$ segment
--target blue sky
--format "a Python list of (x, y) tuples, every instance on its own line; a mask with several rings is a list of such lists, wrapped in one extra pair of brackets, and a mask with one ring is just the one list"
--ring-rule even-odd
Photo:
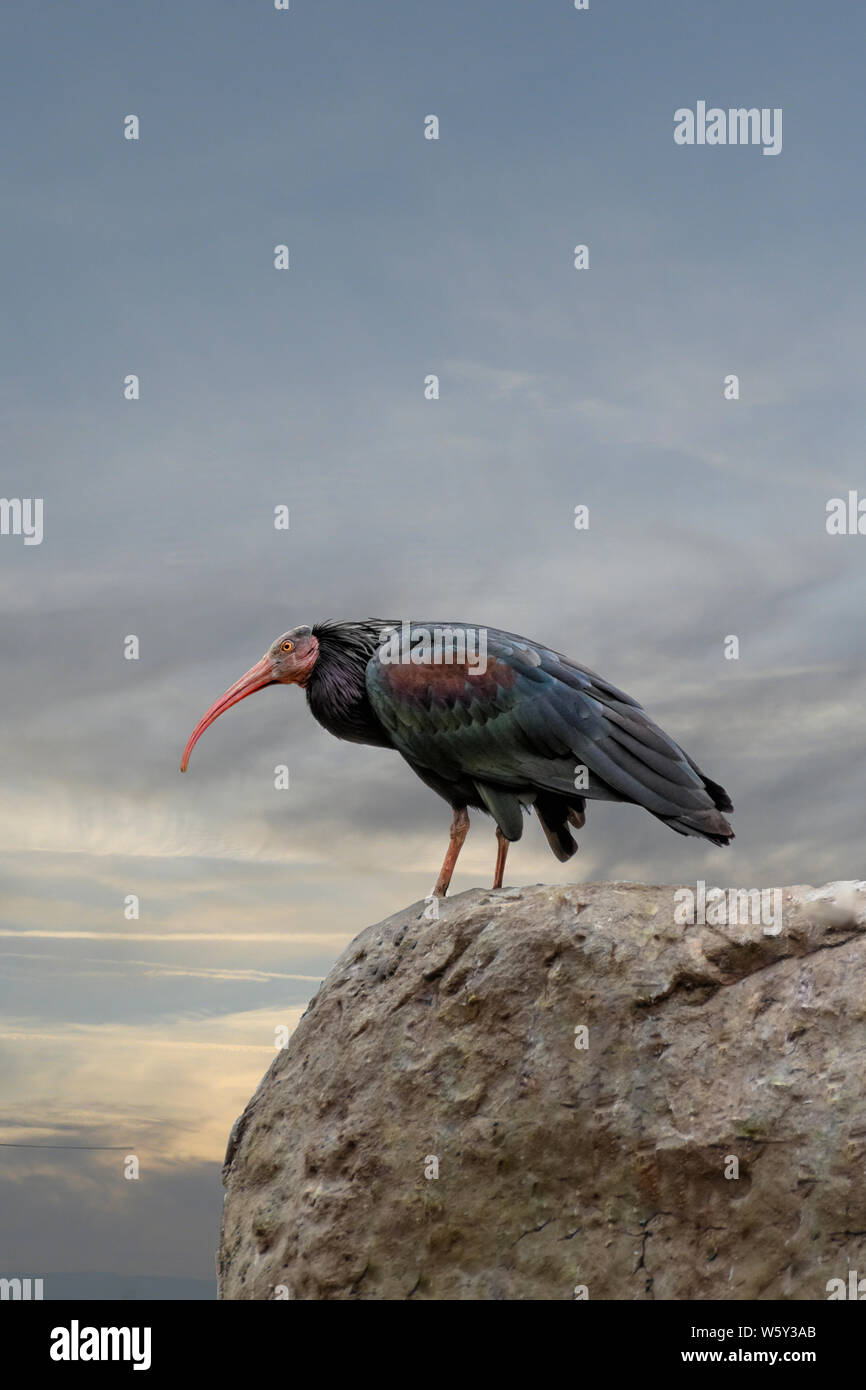
[[(862, 10), (852, 4), (697, 4), (441, 3), (204, 3), (6, 7), (0, 56), (5, 111), (2, 384), (4, 497), (43, 497), (46, 535), (40, 547), (0, 536), (4, 669), (0, 977), (4, 1144), (127, 1145), (143, 1159), (140, 1185), (121, 1181), (114, 1153), (0, 1148), (3, 1273), (67, 1275), (84, 1296), (114, 1277), (210, 1280), (219, 1215), (218, 1171), (227, 1131), (273, 1055), (274, 1028), (294, 1021), (339, 952), (361, 928), (428, 893), (444, 848), (449, 811), (392, 756), (337, 744), (313, 724), (297, 691), (267, 691), (210, 729), (183, 779), (178, 754), (203, 710), (288, 626), (324, 618), (401, 614), (503, 626), (562, 649), (634, 694), (734, 796), (737, 839), (729, 852), (677, 837), (632, 807), (591, 806), (577, 859), (558, 866), (533, 823), (509, 857), (508, 882), (609, 878), (760, 886), (862, 876), (865, 538), (826, 535), (826, 500), (866, 486), (863, 467)], [(697, 103), (783, 108), (783, 153), (674, 145), (674, 110)], [(477, 817), (453, 889), (489, 882), (493, 831)], [(273, 791), (274, 763), (289, 763), (291, 791)], [(291, 270), (273, 270), (275, 244), (290, 246)], [(141, 660), (123, 660), (125, 634), (140, 636)], [(590, 245), (590, 270), (573, 270), (575, 244)], [(273, 530), (277, 504), (291, 507), (291, 531)], [(122, 398), (128, 372), (140, 375), (141, 400)], [(140, 140), (122, 139), (126, 114), (140, 116)], [(739, 375), (741, 399), (724, 401), (723, 378)], [(590, 531), (572, 526), (577, 503), (590, 505)], [(440, 400), (423, 399), (426, 374), (440, 376)], [(722, 657), (728, 633), (740, 636), (740, 661)], [(439, 115), (440, 140), (422, 138), (427, 114)], [(142, 899), (138, 922), (122, 916), (129, 893)]]

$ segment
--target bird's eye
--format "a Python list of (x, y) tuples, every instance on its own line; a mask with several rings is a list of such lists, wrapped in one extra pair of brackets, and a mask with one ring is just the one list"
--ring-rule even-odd
[(293, 649), (293, 644), (291, 641), (287, 641), (282, 644), (282, 651), (289, 654)]

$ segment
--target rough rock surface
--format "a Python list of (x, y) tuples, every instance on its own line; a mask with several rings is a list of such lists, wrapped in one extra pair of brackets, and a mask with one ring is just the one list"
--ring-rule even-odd
[(672, 887), (602, 884), (467, 892), (441, 904), (439, 921), (426, 921), (422, 902), (361, 933), (334, 967), (232, 1131), (224, 1174), (227, 1189), (219, 1263), (222, 1299), (574, 1299), (675, 1299), (826, 1299), (828, 1279), (866, 1276), (866, 882), (783, 889), (781, 923), (681, 925)]

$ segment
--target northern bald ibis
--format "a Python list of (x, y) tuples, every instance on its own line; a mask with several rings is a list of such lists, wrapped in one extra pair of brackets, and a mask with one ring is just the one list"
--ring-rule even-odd
[(493, 888), (501, 887), (508, 845), (522, 836), (523, 809), (534, 808), (554, 855), (564, 862), (578, 849), (569, 827), (583, 827), (588, 798), (627, 802), (642, 806), (676, 832), (725, 845), (734, 835), (723, 813), (733, 810), (729, 796), (630, 697), (590, 670), (542, 644), (500, 630), (457, 623), (394, 622), (370, 620), (295, 626), (277, 639), (262, 658), (212, 705), (193, 731), (182, 756), (181, 770), (185, 772), (193, 746), (213, 721), (233, 705), (266, 686), (279, 683), (303, 686), (313, 717), (339, 739), (397, 750), (419, 777), (453, 807), (449, 844), (434, 892), (444, 897), (469, 827), (469, 807), (488, 812), (496, 822), (497, 853)]

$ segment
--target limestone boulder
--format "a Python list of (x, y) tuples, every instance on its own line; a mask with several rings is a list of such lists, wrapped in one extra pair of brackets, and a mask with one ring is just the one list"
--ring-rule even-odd
[(611, 883), (468, 892), (438, 904), (438, 918), (421, 902), (363, 931), (340, 957), (233, 1129), (224, 1170), (226, 1197), (218, 1265), (220, 1296), (226, 1299), (825, 1299), (829, 1280), (866, 1276), (866, 882), (781, 888), (777, 897), (691, 895), (672, 887)]

